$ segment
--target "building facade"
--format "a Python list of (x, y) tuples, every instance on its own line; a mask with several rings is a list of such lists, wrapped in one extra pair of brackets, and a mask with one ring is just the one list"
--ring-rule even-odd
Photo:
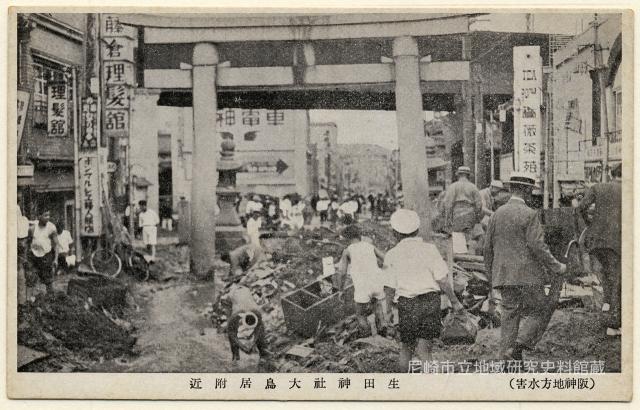
[(309, 151), (313, 153), (313, 168), (310, 172), (314, 177), (311, 182), (310, 188), (311, 192), (318, 192), (319, 189), (326, 189), (331, 192), (337, 191), (337, 178), (338, 162), (337, 148), (338, 144), (337, 139), (338, 131), (336, 123), (310, 123), (309, 145), (315, 148)]
[(74, 136), (76, 132), (74, 95), (76, 95), (80, 77), (83, 60), (83, 33), (86, 22), (84, 14), (19, 14), (18, 19), (17, 81), (18, 99), (18, 204), (29, 219), (35, 219), (40, 212), (46, 209), (51, 212), (53, 221), (57, 224), (64, 224), (73, 234), (75, 209), (74, 198)]
[(339, 173), (341, 181), (342, 195), (358, 194), (367, 195), (370, 193), (391, 193), (395, 185), (395, 180), (392, 151), (383, 147), (372, 144), (338, 144), (338, 152), (340, 159), (339, 164)]
[[(309, 125), (307, 112), (303, 110), (291, 110), (237, 109), (228, 108), (218, 110), (216, 152), (219, 157), (221, 140), (229, 138), (235, 142), (235, 158), (245, 165), (237, 175), (237, 189), (243, 193), (255, 193), (279, 196), (296, 192), (304, 196), (309, 192), (308, 181), (307, 149), (309, 138)], [(193, 113), (191, 107), (158, 106), (159, 92), (147, 89), (137, 89), (132, 104), (133, 110), (131, 118), (130, 166), (133, 183), (140, 181), (146, 182), (136, 188), (135, 200), (147, 199), (149, 206), (160, 211), (168, 217), (176, 211), (176, 207), (182, 196), (190, 202), (193, 176), (199, 170), (193, 169), (192, 158), (195, 147), (193, 141)]]
[(600, 15), (592, 21), (588, 29), (554, 53), (554, 68), (552, 80), (553, 94), (553, 108), (554, 174), (560, 190), (574, 181), (583, 181), (588, 184), (600, 182), (610, 170), (611, 166), (621, 161), (622, 111), (622, 77), (619, 71), (620, 63), (622, 58), (621, 15)]

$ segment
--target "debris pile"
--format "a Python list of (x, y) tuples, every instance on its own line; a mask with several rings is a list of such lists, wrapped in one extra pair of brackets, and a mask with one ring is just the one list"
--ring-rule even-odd
[[(65, 371), (75, 371), (84, 369), (83, 360), (92, 361), (110, 359), (131, 352), (136, 340), (131, 334), (132, 328), (130, 324), (106, 309), (94, 305), (92, 299), (58, 293), (54, 295), (38, 297), (35, 301), (20, 307), (18, 314), (18, 344), (39, 351), (44, 351), (51, 355), (45, 368)], [(38, 371), (43, 364), (34, 363), (31, 365), (27, 364), (23, 370)]]

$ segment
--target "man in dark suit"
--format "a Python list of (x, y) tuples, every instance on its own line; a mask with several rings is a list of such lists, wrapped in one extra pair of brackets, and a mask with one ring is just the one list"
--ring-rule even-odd
[(484, 248), (485, 264), (493, 287), (500, 291), (502, 298), (501, 357), (507, 360), (522, 360), (522, 350), (532, 350), (546, 328), (549, 318), (549, 306), (553, 304), (552, 297), (545, 292), (546, 274), (545, 269), (556, 275), (566, 272), (566, 266), (558, 261), (551, 253), (544, 241), (544, 234), (537, 212), (526, 205), (535, 186), (535, 180), (526, 175), (513, 173), (508, 183), (512, 195), (510, 200), (493, 214), (489, 221)]
[[(622, 168), (621, 164), (612, 170), (612, 181), (595, 185), (588, 190), (576, 210), (588, 226), (585, 239), (585, 244), (590, 254), (598, 260), (602, 266), (602, 281), (604, 292), (603, 312), (610, 312), (607, 325), (607, 336), (620, 336), (621, 318), (621, 305), (620, 301), (621, 287), (621, 211), (622, 207), (621, 180)], [(590, 208), (593, 204), (595, 208), (590, 216)]]

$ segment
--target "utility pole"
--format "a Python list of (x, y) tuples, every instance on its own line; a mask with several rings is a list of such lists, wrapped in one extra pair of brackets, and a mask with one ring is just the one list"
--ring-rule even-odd
[(608, 163), (609, 157), (609, 141), (608, 116), (607, 94), (606, 89), (605, 74), (605, 70), (602, 53), (602, 48), (599, 42), (599, 35), (598, 31), (601, 24), (598, 17), (597, 12), (591, 24), (594, 30), (594, 66), (598, 79), (600, 98), (600, 110), (601, 114), (600, 123), (600, 129), (601, 137), (604, 136), (604, 142), (602, 164), (601, 182), (608, 182), (608, 177), (609, 167)]

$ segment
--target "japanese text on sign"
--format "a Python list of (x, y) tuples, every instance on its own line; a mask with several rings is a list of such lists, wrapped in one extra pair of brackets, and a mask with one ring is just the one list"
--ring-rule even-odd
[(30, 95), (27, 91), (17, 90), (17, 109), (16, 113), (17, 119), (17, 141), (19, 146), (22, 137), (24, 126), (26, 120), (27, 110), (29, 102)]
[(68, 133), (68, 115), (69, 111), (67, 94), (68, 95), (66, 83), (53, 83), (48, 86), (48, 99), (47, 122), (47, 127), (48, 135), (54, 137), (66, 137)]
[(82, 104), (81, 117), (81, 126), (80, 141), (79, 145), (81, 150), (92, 150), (97, 149), (98, 144), (97, 139), (97, 102), (91, 98), (87, 98)]
[(524, 47), (513, 47), (514, 72), (514, 139), (515, 171), (526, 173), (536, 178), (540, 175), (541, 155), (541, 113), (540, 108), (542, 101), (541, 97), (542, 85), (542, 64), (539, 46), (528, 46)]
[(81, 233), (85, 236), (99, 236), (101, 232), (100, 191), (99, 180), (98, 158), (96, 154), (93, 156), (85, 156), (79, 159), (80, 183), (81, 207)]

